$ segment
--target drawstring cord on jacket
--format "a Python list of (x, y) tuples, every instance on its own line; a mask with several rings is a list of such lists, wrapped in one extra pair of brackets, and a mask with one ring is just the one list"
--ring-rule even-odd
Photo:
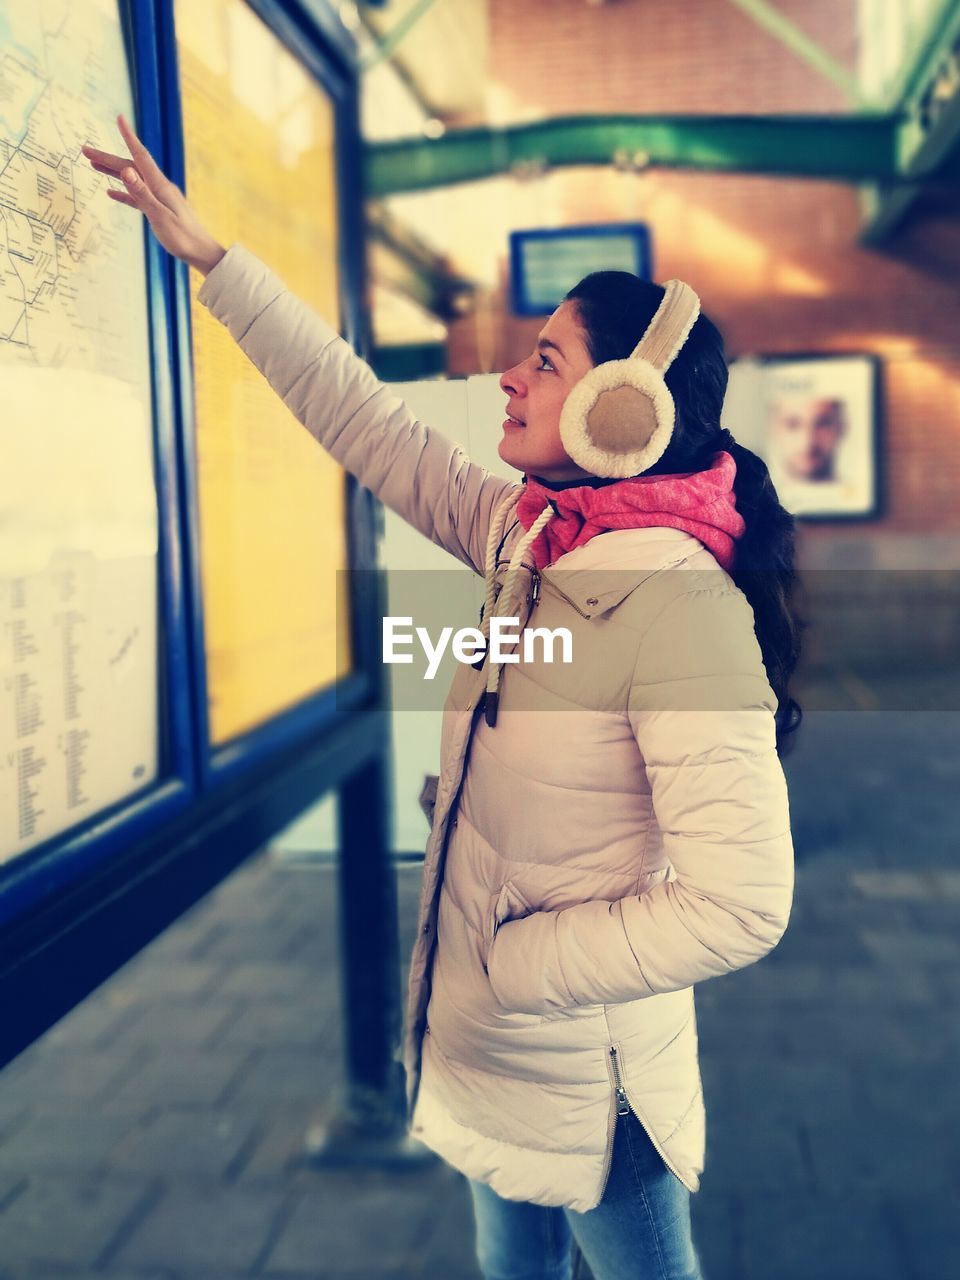
[[(484, 656), (489, 658), (489, 643), (492, 616), (506, 617), (513, 616), (509, 611), (512, 601), (512, 594), (522, 563), (523, 555), (556, 512), (549, 502), (518, 543), (511, 557), (498, 600), (495, 595), (496, 556), (509, 510), (519, 499), (522, 492), (508, 494), (496, 511), (490, 526), (485, 557), (486, 596), (482, 612), (481, 629), (485, 642)], [(492, 727), (497, 723), (498, 688), (503, 662), (489, 661), (484, 702), (485, 722)]]

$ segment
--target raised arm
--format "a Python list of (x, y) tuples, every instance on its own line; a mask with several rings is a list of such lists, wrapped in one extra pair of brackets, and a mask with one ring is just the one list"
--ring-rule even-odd
[(240, 244), (234, 244), (209, 272), (198, 294), (198, 299), (226, 328), (302, 424), (327, 451), (389, 507), (434, 542), (482, 575), (486, 540), (493, 512), (509, 491), (520, 487), (471, 462), (463, 450), (440, 432), (424, 425), (319, 314), (297, 297), (262, 261)]
[(82, 151), (96, 171), (123, 181), (124, 189), (107, 189), (106, 195), (144, 214), (160, 244), (206, 276), (198, 300), (226, 327), (256, 367), (316, 440), (382, 501), (431, 540), (483, 575), (487, 533), (496, 507), (516, 485), (471, 462), (460, 447), (422, 423), (323, 318), (293, 294), (269, 268), (241, 244), (224, 249), (203, 226), (178, 186), (166, 177), (121, 114), (117, 125), (131, 154), (127, 158), (84, 145)]

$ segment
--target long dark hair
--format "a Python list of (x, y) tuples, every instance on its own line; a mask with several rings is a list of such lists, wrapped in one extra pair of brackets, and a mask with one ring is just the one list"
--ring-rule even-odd
[[(706, 469), (717, 451), (726, 448), (736, 460), (735, 496), (747, 529), (736, 545), (736, 558), (731, 577), (747, 598), (753, 610), (755, 630), (770, 684), (779, 701), (776, 716), (777, 750), (782, 756), (789, 736), (799, 727), (803, 713), (787, 687), (799, 659), (802, 622), (793, 609), (792, 596), (798, 581), (794, 565), (795, 519), (781, 504), (764, 461), (719, 425), (728, 379), (728, 367), (722, 334), (702, 310), (683, 346), (667, 372), (665, 380), (676, 405), (676, 423), (667, 450), (643, 475), (691, 472)], [(593, 364), (629, 357), (663, 300), (664, 288), (624, 271), (607, 270), (590, 273), (564, 296), (575, 304)]]

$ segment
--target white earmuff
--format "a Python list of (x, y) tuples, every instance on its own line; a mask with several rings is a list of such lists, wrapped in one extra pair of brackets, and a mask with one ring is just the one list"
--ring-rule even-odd
[(624, 478), (642, 473), (660, 458), (670, 442), (675, 420), (675, 406), (664, 376), (688, 337), (700, 313), (700, 298), (690, 286), (679, 280), (670, 280), (664, 285), (665, 295), (654, 317), (629, 358), (601, 363), (587, 373), (567, 395), (558, 426), (565, 451), (576, 464), (597, 477)]

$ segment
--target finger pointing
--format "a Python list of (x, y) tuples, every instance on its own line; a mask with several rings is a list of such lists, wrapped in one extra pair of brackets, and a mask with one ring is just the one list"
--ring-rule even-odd
[(92, 169), (97, 172), (115, 178), (119, 177), (120, 165), (117, 169), (91, 161), (90, 164)]
[(138, 207), (137, 202), (129, 195), (125, 192), (112, 188), (106, 188), (107, 195), (116, 201), (134, 208)]
[(162, 195), (168, 180), (153, 158), (151, 154), (132, 129), (122, 114), (117, 117), (119, 129), (148, 187), (158, 196)]
[(88, 144), (81, 146), (82, 153), (94, 166), (98, 164), (107, 167), (113, 172), (118, 173), (125, 164), (129, 164), (129, 157), (121, 157), (98, 149)]
[(152, 222), (158, 213), (169, 216), (169, 209), (158, 200), (149, 187), (134, 167), (129, 165), (121, 171), (120, 175), (135, 206), (141, 210)]

